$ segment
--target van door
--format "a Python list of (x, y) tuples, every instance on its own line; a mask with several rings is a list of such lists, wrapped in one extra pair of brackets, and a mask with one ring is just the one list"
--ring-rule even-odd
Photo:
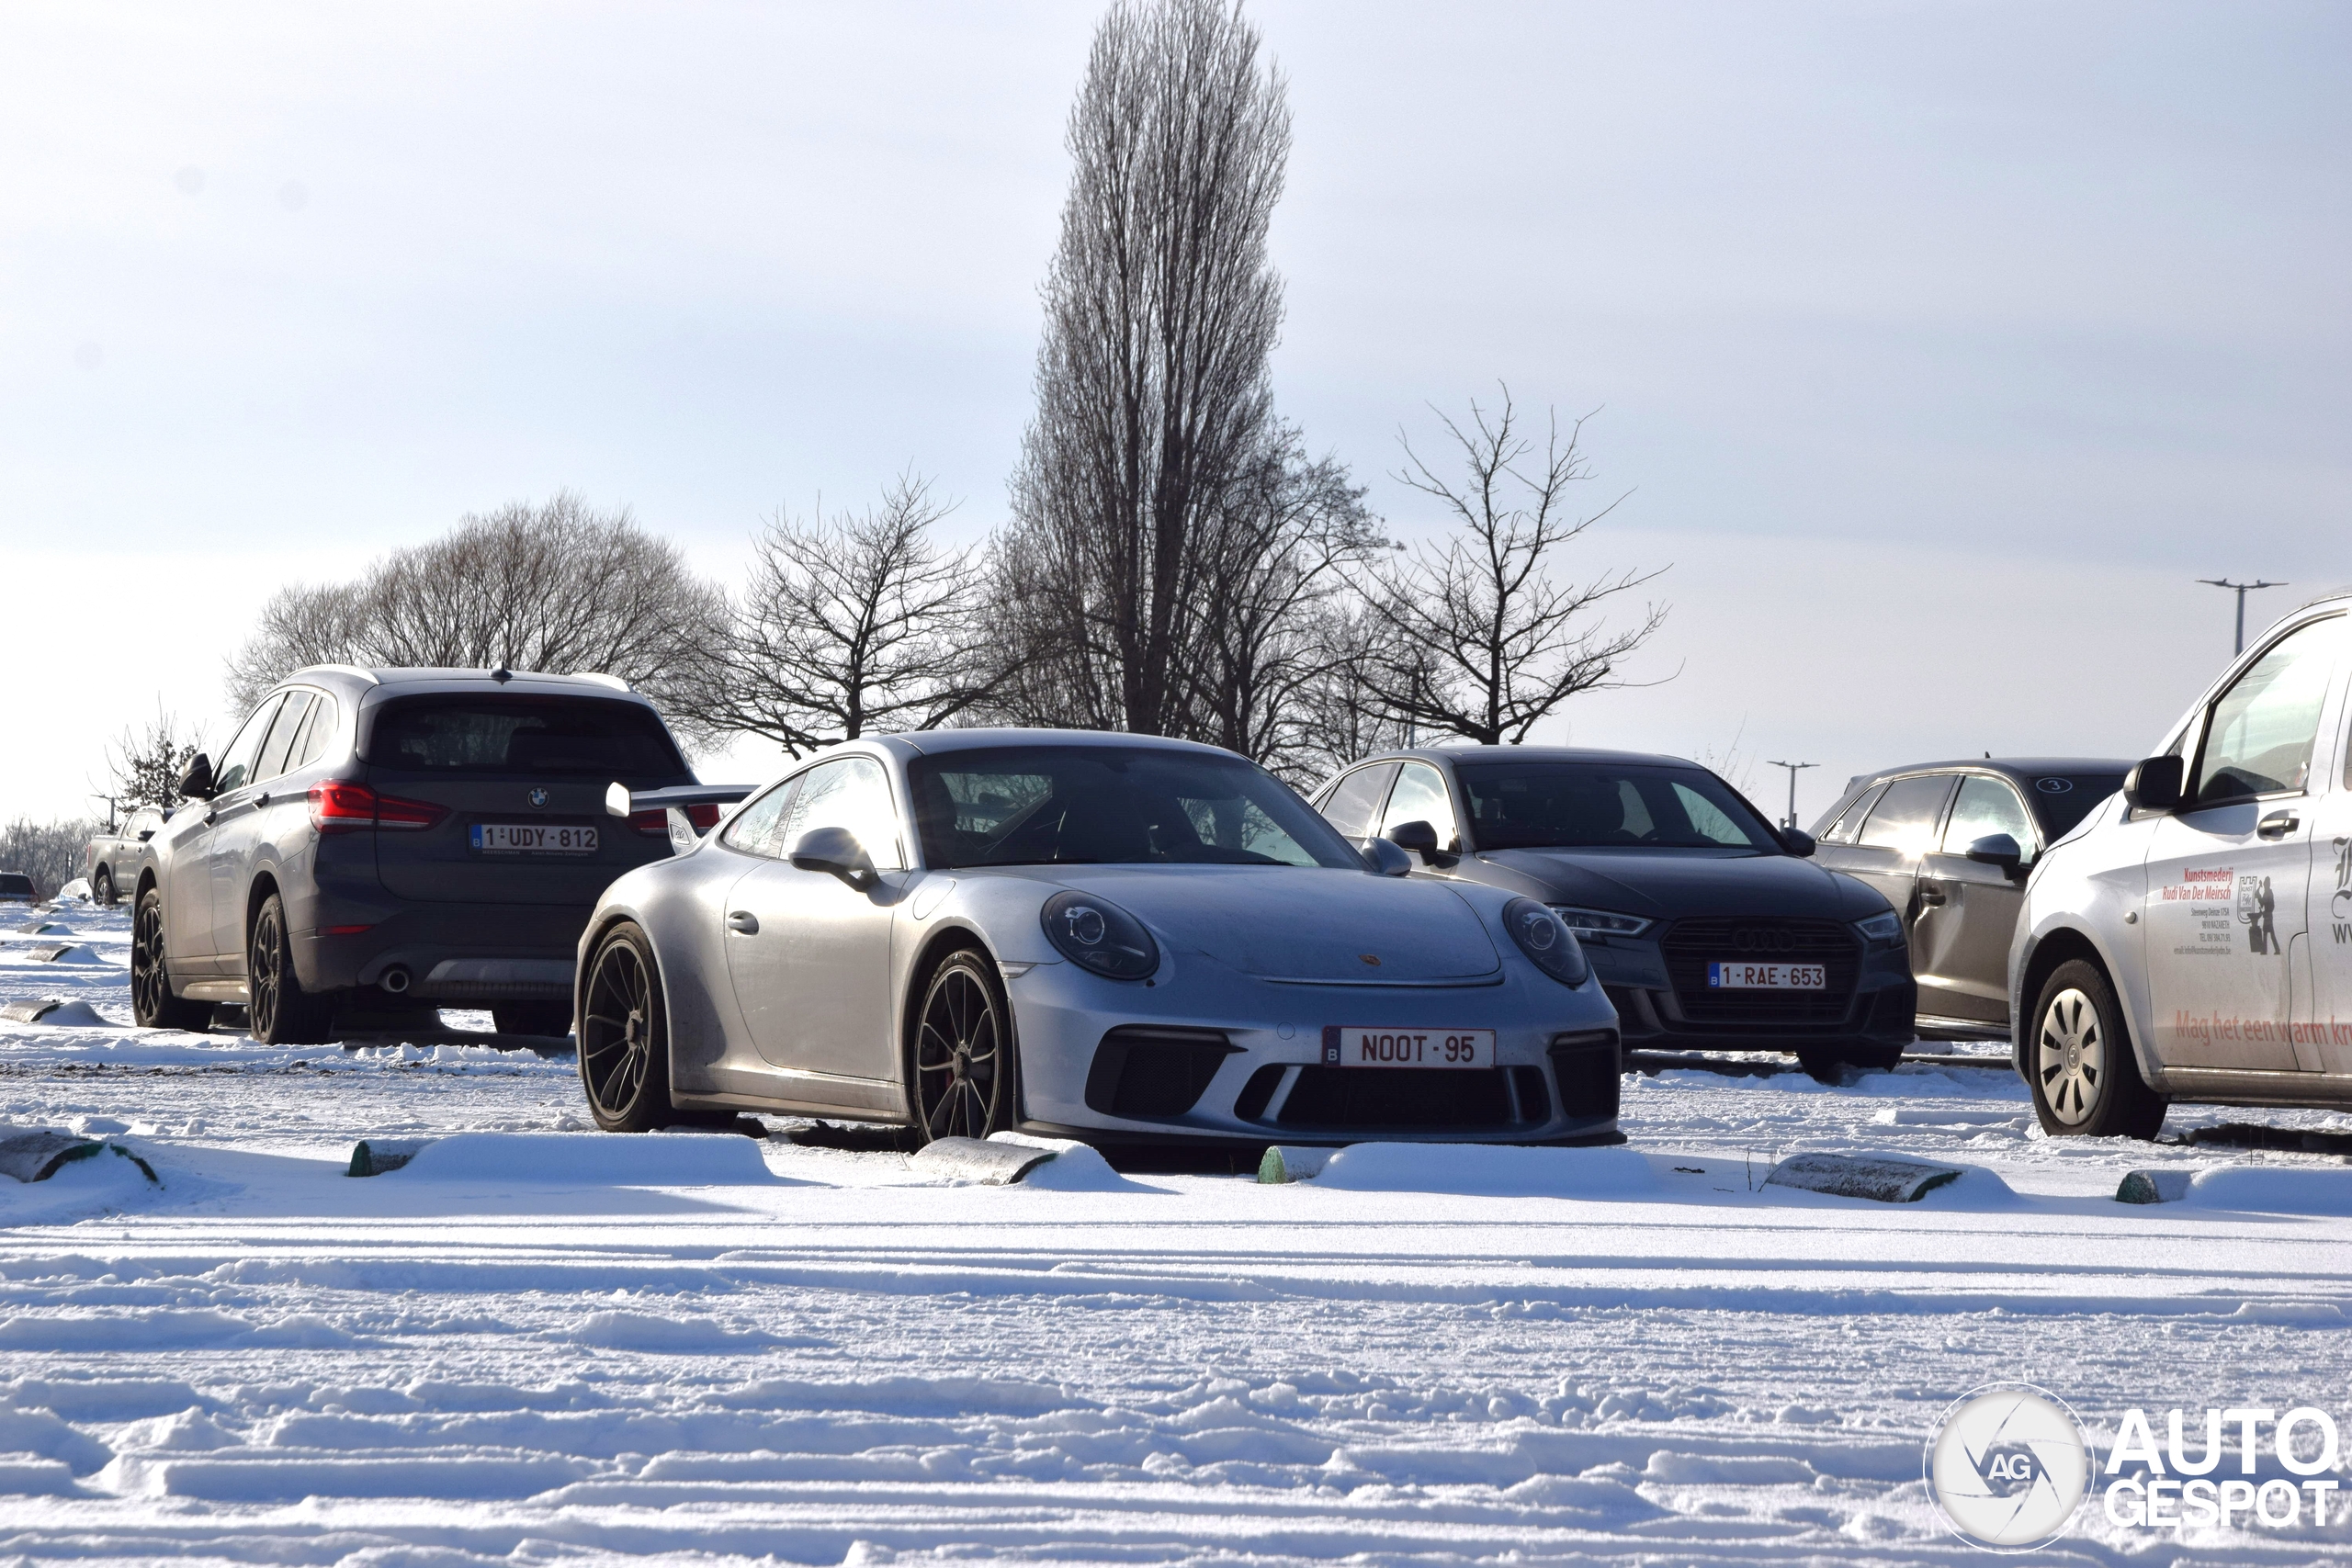
[(2314, 804), (2313, 858), (2307, 898), (2307, 939), (2312, 1029), (2298, 1032), (2298, 1062), (2308, 1070), (2352, 1076), (2352, 681), (2348, 682), (2334, 728), (2338, 754), (2328, 767), (2329, 786)]
[(2297, 626), (2270, 645), (2209, 705), (2179, 810), (2153, 823), (2147, 868), (2145, 954), (2155, 1051), (2165, 1066), (2282, 1071), (2303, 1068), (2293, 1044), (2294, 981), (2290, 954), (2309, 953), (2307, 924), (2316, 809), (2325, 790), (2312, 792), (2313, 756), (2342, 644), (2343, 616)]

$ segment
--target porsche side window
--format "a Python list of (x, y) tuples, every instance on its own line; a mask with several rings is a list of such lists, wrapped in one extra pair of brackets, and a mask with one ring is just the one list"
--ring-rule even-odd
[(848, 757), (823, 763), (803, 774), (781, 836), (786, 852), (807, 832), (820, 827), (842, 827), (854, 834), (877, 870), (898, 870), (904, 866), (887, 774), (880, 764), (869, 757)]
[(778, 829), (784, 810), (789, 805), (797, 780), (788, 780), (775, 786), (737, 813), (721, 836), (721, 844), (746, 853), (779, 858), (782, 852)]
[(1871, 787), (1851, 803), (1837, 819), (1820, 837), (1823, 841), (1834, 843), (1848, 843), (1853, 841), (1863, 821), (1887, 786), (1882, 783)]
[(2197, 807), (2264, 795), (2305, 789), (2321, 713), (2342, 640), (2343, 617), (2333, 617), (2297, 628), (2265, 652), (2214, 704), (2188, 799)]
[(1435, 768), (1422, 763), (1404, 764), (1381, 819), (1380, 835), (1385, 836), (1403, 823), (1422, 819), (1431, 824), (1440, 847), (1459, 847), (1459, 835), (1442, 779)]
[(1342, 777), (1319, 807), (1323, 816), (1342, 834), (1354, 840), (1366, 837), (1385, 788), (1397, 769), (1395, 763), (1377, 763), (1352, 771)]

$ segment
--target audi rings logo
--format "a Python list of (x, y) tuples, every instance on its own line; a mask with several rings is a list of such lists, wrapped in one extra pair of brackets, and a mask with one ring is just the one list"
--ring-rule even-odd
[(1769, 929), (1741, 929), (1733, 932), (1733, 946), (1741, 953), (1792, 951), (1796, 945), (1794, 936), (1787, 931)]
[(1949, 1409), (1925, 1449), (1924, 1466), (1927, 1482), (1953, 1532), (1973, 1545), (1995, 1551), (2019, 1551), (2042, 1546), (2064, 1532), (2089, 1489), (2093, 1467), (2090, 1441), (2071, 1410), (2052, 1393), (2028, 1383), (1994, 1383), (1971, 1391)]

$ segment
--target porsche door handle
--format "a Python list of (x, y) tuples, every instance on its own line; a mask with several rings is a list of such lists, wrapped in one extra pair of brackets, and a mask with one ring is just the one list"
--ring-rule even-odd
[(749, 911), (738, 910), (729, 913), (726, 921), (729, 930), (741, 934), (756, 934), (760, 928), (756, 917)]
[(2257, 826), (2257, 835), (2267, 840), (2278, 840), (2294, 831), (2300, 825), (2300, 818), (2293, 810), (2280, 810), (2262, 818)]

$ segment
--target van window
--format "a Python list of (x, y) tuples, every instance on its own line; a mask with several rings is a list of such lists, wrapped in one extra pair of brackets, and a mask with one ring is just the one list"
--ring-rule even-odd
[(2334, 671), (2345, 620), (2339, 616), (2307, 624), (2288, 634), (2254, 662), (2214, 704), (2188, 799), (2196, 807), (2257, 795), (2305, 790), (2322, 708)]

